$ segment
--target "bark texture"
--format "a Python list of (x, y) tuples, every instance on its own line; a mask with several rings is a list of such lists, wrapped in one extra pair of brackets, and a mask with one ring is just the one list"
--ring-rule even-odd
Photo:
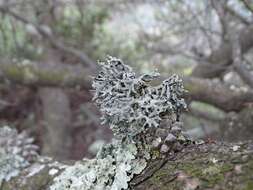
[[(253, 142), (246, 142), (237, 144), (207, 143), (199, 145), (194, 144), (184, 148), (183, 150), (177, 153), (169, 155), (165, 158), (161, 160), (156, 160), (149, 164), (142, 175), (136, 176), (130, 183), (132, 189), (141, 190), (155, 190), (159, 189), (164, 190), (183, 190), (181, 189), (194, 190), (196, 189), (201, 190), (225, 190), (229, 189), (240, 190), (249, 190), (253, 189)], [(53, 169), (62, 170), (59, 163), (57, 163), (52, 160), (45, 159), (37, 162), (25, 169), (16, 177), (7, 182), (4, 182), (1, 190), (48, 190), (53, 181), (54, 177), (60, 173), (55, 174), (51, 172), (51, 176), (49, 171)], [(31, 175), (32, 168), (39, 165), (43, 165), (44, 167), (33, 175)]]

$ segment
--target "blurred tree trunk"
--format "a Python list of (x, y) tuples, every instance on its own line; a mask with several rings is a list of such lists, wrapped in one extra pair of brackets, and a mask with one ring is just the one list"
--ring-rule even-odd
[(44, 128), (43, 129), (44, 133), (42, 136), (42, 143), (43, 141), (42, 150), (42, 154), (50, 156), (59, 160), (64, 160), (68, 158), (68, 154), (71, 143), (70, 129), (71, 121), (71, 116), (70, 103), (68, 97), (62, 89), (58, 88), (39, 88), (39, 95), (42, 102), (43, 112), (43, 124)]
[[(155, 190), (159, 189), (166, 190), (195, 190), (199, 189), (204, 190), (226, 190), (230, 189), (243, 190), (251, 190), (253, 187), (253, 175), (252, 171), (253, 167), (253, 144), (248, 142), (238, 144), (223, 144), (219, 143), (196, 145), (190, 145), (181, 151), (171, 155), (162, 160), (155, 160), (147, 166), (142, 175), (136, 177), (130, 182), (132, 189), (141, 190)], [(49, 172), (52, 168), (61, 170), (59, 164), (52, 164), (53, 160), (42, 163), (36, 163), (38, 168), (41, 164), (45, 167), (33, 175), (28, 175), (32, 167), (36, 166), (35, 164), (24, 170), (16, 177), (7, 182), (4, 182), (1, 190), (48, 190), (50, 185), (57, 174), (49, 175)]]
[[(44, 134), (41, 136), (42, 140), (42, 155), (46, 155), (54, 158), (58, 160), (67, 160), (69, 157), (72, 140), (70, 131), (72, 114), (71, 113), (70, 102), (69, 98), (62, 88), (56, 87), (39, 87), (39, 96), (42, 103), (43, 121), (42, 120)], [(49, 64), (49, 65), (54, 64), (60, 66), (64, 64), (61, 61), (61, 55), (58, 51), (51, 47), (48, 47), (45, 51), (42, 61)], [(41, 19), (41, 23), (51, 24), (51, 15), (45, 15)], [(48, 71), (44, 74), (53, 78), (57, 78), (56, 75), (50, 75)]]

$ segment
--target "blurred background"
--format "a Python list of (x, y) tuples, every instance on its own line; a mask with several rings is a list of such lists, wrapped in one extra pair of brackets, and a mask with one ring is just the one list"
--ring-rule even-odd
[(202, 139), (208, 141), (219, 140), (231, 142), (253, 139), (253, 0), (127, 0), (0, 0), (0, 126), (8, 125), (21, 131), (25, 130), (36, 139), (36, 143), (41, 147), (40, 154), (51, 156), (59, 160), (89, 158), (93, 157), (100, 146), (110, 141), (112, 135), (108, 127), (101, 126), (99, 112), (92, 102), (91, 79), (99, 70), (96, 61), (105, 59), (107, 55), (118, 57), (135, 69), (137, 73), (150, 72), (157, 68), (164, 78), (176, 72), (184, 81), (185, 88), (189, 91), (184, 95), (188, 105), (188, 111), (183, 113), (184, 130), (195, 139)]

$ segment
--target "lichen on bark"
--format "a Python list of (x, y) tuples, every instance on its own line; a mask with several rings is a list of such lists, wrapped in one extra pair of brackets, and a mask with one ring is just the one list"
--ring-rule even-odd
[(1, 186), (3, 181), (8, 181), (13, 177), (17, 176), (21, 170), (21, 169), (26, 167), (29, 166), (32, 161), (36, 159), (37, 155), (37, 151), (38, 147), (32, 144), (33, 142), (33, 138), (28, 138), (27, 134), (24, 132), (20, 134), (18, 134), (16, 130), (11, 128), (7, 126), (4, 126), (0, 128), (0, 188)]
[[(96, 158), (91, 160), (83, 160), (78, 162), (73, 166), (66, 169), (62, 174), (55, 178), (54, 183), (49, 190), (64, 190), (109, 189), (116, 190), (129, 188), (129, 181), (136, 175), (141, 173), (145, 168), (150, 159), (153, 159), (167, 153), (179, 138), (183, 138), (180, 128), (174, 125), (177, 121), (181, 110), (186, 107), (184, 100), (181, 97), (184, 91), (181, 80), (175, 75), (164, 81), (159, 86), (151, 86), (150, 82), (158, 77), (158, 73), (147, 74), (137, 77), (130, 67), (124, 64), (121, 60), (109, 56), (106, 61), (100, 63), (102, 67), (101, 72), (95, 77), (92, 85), (95, 91), (93, 99), (101, 110), (103, 123), (108, 123), (113, 132), (114, 138), (112, 143), (104, 146), (98, 153)], [(164, 128), (159, 128), (163, 119), (169, 120), (171, 125)], [(174, 127), (171, 131), (172, 126)]]

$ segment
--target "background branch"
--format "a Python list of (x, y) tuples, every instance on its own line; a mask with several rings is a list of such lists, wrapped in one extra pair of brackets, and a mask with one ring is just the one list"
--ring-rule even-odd
[(36, 29), (39, 33), (40, 34), (49, 41), (52, 46), (66, 53), (69, 53), (73, 55), (78, 58), (84, 65), (88, 66), (95, 71), (97, 67), (96, 63), (91, 59), (90, 59), (88, 55), (87, 55), (83, 52), (70, 46), (68, 46), (66, 45), (54, 36), (51, 30), (48, 26), (41, 26), (32, 22), (25, 18), (10, 10), (8, 7), (0, 6), (0, 12), (7, 14), (13, 17), (17, 20), (25, 24), (30, 25)]

